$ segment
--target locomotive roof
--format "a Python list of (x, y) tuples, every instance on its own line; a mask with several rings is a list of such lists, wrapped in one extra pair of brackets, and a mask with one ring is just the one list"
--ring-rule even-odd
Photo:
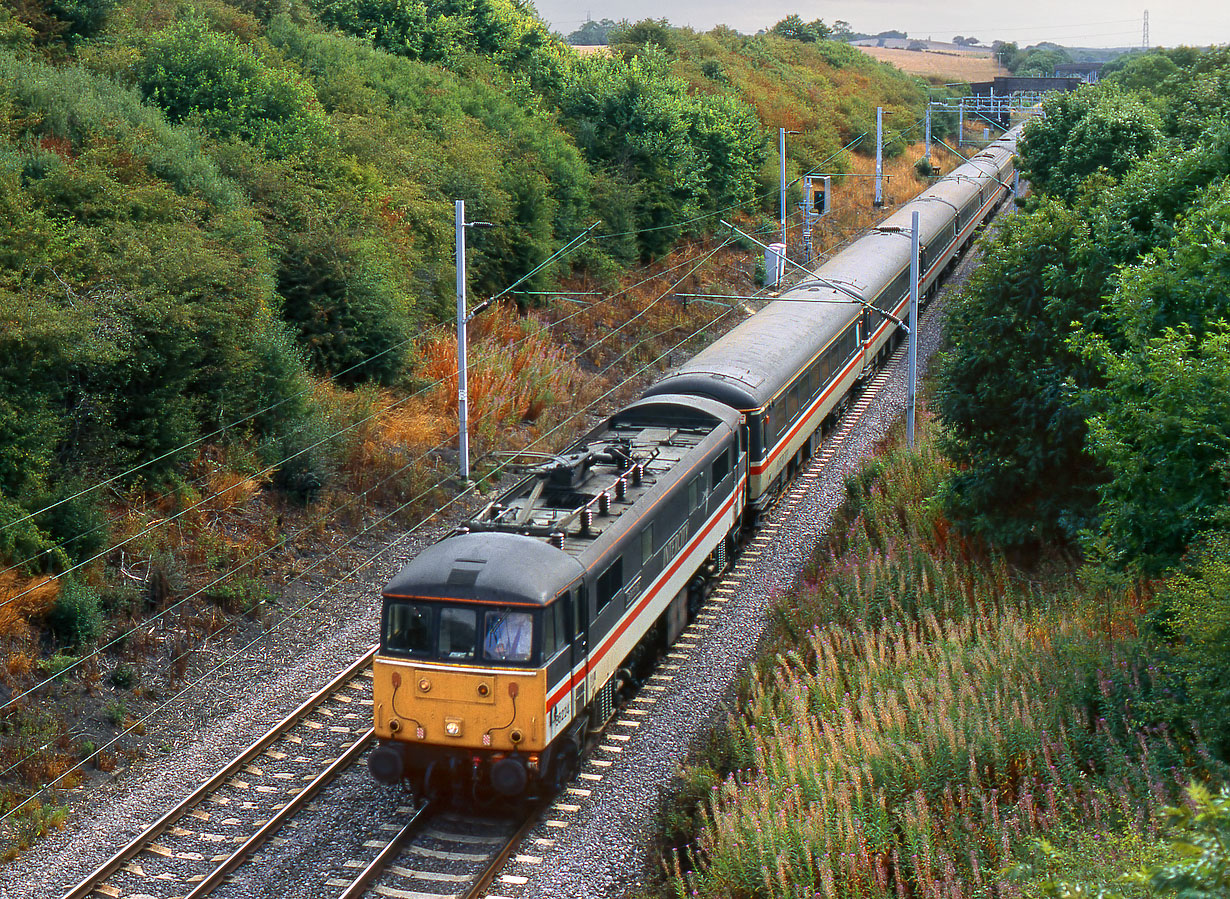
[(419, 554), (396, 575), (383, 591), (385, 597), (438, 598), (496, 603), (546, 604), (584, 572), (575, 558), (544, 542), (515, 534), (499, 533), (471, 533), (452, 536), (429, 547)]
[[(735, 410), (700, 397), (658, 396), (634, 402), (558, 455), (537, 457), (525, 476), (452, 535), (419, 554), (385, 587), (384, 596), (435, 598), (535, 605), (547, 603), (584, 573), (586, 567), (610, 550), (657, 498), (686, 476), (723, 437), (735, 434), (741, 416)], [(597, 500), (604, 491), (609, 498), (609, 514), (602, 514)]]

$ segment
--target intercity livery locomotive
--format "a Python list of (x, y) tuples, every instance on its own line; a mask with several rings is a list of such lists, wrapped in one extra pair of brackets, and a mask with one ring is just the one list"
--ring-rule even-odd
[(573, 777), (588, 724), (609, 718), (619, 688), (639, 676), (658, 648), (674, 641), (700, 600), (703, 573), (724, 566), (740, 524), (748, 475), (738, 412), (702, 397), (655, 396), (630, 405), (561, 454), (532, 467), (518, 484), (463, 527), (417, 556), (384, 589), (381, 650), (374, 665), (374, 728), (382, 743), (368, 759), (374, 777), (388, 783), (406, 780), (427, 793), (467, 784), (471, 793), (516, 796), (539, 784), (556, 785)]
[(409, 782), (419, 792), (464, 791), (469, 795), (516, 797), (556, 788), (575, 774), (587, 730), (610, 717), (621, 689), (635, 685), (693, 616), (713, 575), (725, 567), (745, 522), (754, 518), (807, 459), (857, 387), (892, 351), (908, 301), (912, 211), (920, 212), (920, 290), (927, 296), (993, 210), (1011, 193), (1016, 129), (920, 194), (803, 279), (562, 453), (536, 460), (518, 483), (470, 521), (411, 561), (384, 589), (380, 649), (374, 663), (374, 730), (380, 746), (368, 757), (372, 776), (385, 783)]

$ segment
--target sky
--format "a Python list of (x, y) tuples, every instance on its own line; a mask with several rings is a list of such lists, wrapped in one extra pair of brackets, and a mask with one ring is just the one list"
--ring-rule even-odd
[[(671, 24), (705, 31), (720, 23), (751, 34), (795, 12), (806, 20), (847, 21), (856, 32), (875, 33), (886, 30), (903, 30), (913, 37), (947, 41), (956, 35), (973, 36), (989, 44), (993, 40), (1016, 41), (1021, 47), (1047, 40), (1069, 46), (1102, 47), (1140, 46), (1147, 0), (1132, 5), (1118, 0), (1032, 0), (1028, 3), (991, 5), (982, 0), (949, 0), (945, 4), (915, 0), (813, 0), (807, 3), (788, 0), (675, 0), (666, 3), (661, 0), (535, 0), (535, 5), (554, 30), (566, 35), (582, 25), (587, 17), (635, 20), (666, 17)], [(1173, 0), (1149, 9), (1150, 46), (1230, 44), (1230, 3), (1225, 0)]]

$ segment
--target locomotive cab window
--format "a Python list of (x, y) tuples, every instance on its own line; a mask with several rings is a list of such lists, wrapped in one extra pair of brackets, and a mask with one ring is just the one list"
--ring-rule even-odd
[(439, 654), (442, 659), (457, 661), (471, 660), (475, 657), (476, 639), (476, 611), (466, 608), (445, 607), (441, 610), (440, 619)]
[(494, 610), (485, 612), (483, 652), (485, 658), (489, 661), (503, 661), (526, 662), (531, 661), (533, 646), (533, 615), (529, 612), (502, 610)]
[(386, 651), (422, 656), (432, 655), (434, 648), (434, 634), (432, 608), (428, 605), (396, 602), (388, 604), (385, 620), (384, 643)]
[[(455, 663), (496, 662), (531, 663), (535, 654), (535, 612), (507, 609), (480, 609), (471, 605), (461, 606), (435, 602), (388, 601), (384, 615), (383, 650), (391, 654)], [(553, 626), (559, 639), (566, 642), (567, 621), (566, 611), (561, 611)], [(566, 603), (559, 603), (561, 609), (566, 608)]]
[(715, 487), (726, 477), (730, 470), (730, 456), (729, 452), (724, 452), (714, 460), (711, 471), (712, 477), (712, 481)]

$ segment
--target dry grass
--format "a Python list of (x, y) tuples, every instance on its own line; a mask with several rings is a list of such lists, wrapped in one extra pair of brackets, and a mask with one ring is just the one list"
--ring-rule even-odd
[(1008, 72), (1001, 67), (989, 51), (913, 51), (901, 49), (873, 47), (858, 47), (864, 52), (878, 60), (889, 63), (909, 74), (950, 81), (988, 81), (999, 75), (1004, 75)]
[[(922, 141), (909, 146), (901, 155), (884, 161), (884, 207), (874, 206), (874, 178), (865, 176), (874, 174), (875, 161), (873, 156), (850, 154), (851, 171), (858, 177), (834, 178), (832, 186), (832, 212), (821, 220), (812, 237), (818, 254), (830, 251), (857, 233), (878, 223), (892, 212), (893, 207), (910, 200), (929, 185), (934, 179), (920, 176), (914, 168), (914, 163), (924, 155), (925, 147)], [(932, 163), (943, 173), (950, 172), (965, 161), (938, 144), (932, 143)], [(801, 246), (801, 225), (796, 223), (789, 231), (790, 246)]]
[(29, 620), (43, 616), (53, 605), (60, 589), (59, 581), (39, 574), (31, 579), (13, 571), (0, 572), (0, 637), (24, 640), (30, 635)]

